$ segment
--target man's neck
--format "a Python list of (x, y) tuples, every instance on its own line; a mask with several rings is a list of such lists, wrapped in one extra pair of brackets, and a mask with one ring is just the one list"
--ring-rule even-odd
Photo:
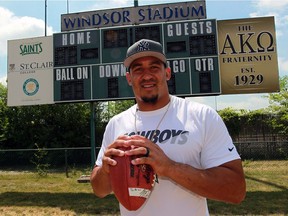
[(164, 99), (158, 99), (155, 103), (145, 102), (142, 100), (136, 100), (137, 102), (138, 109), (141, 111), (151, 111), (163, 108), (164, 107), (170, 102), (170, 96), (169, 94), (166, 96), (162, 98)]

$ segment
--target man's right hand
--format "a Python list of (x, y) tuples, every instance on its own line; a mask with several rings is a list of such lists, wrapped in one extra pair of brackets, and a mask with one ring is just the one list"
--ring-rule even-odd
[(114, 166), (118, 163), (114, 160), (113, 161), (113, 156), (124, 156), (125, 154), (125, 152), (124, 151), (119, 149), (119, 148), (124, 147), (128, 147), (126, 141), (131, 139), (129, 136), (123, 135), (121, 136), (120, 136), (111, 144), (108, 147), (104, 153), (104, 155), (102, 159), (102, 167), (106, 173), (109, 173), (109, 166)]

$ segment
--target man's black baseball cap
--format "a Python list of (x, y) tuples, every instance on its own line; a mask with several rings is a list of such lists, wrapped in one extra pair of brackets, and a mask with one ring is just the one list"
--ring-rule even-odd
[(155, 57), (162, 61), (165, 65), (167, 60), (165, 54), (163, 53), (163, 49), (162, 45), (158, 42), (151, 40), (145, 39), (141, 39), (128, 48), (126, 56), (126, 58), (124, 61), (124, 66), (128, 68), (129, 68), (131, 63), (135, 60), (142, 57), (151, 56)]

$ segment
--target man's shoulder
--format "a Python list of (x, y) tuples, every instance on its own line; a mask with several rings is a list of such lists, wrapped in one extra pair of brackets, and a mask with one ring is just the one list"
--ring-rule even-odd
[(129, 108), (113, 116), (110, 120), (111, 121), (118, 121), (126, 118), (130, 118), (133, 113), (135, 113), (136, 107), (136, 105), (134, 105)]
[(211, 107), (202, 103), (200, 103), (196, 101), (195, 101), (191, 98), (184, 98), (176, 96), (172, 96), (171, 99), (172, 97), (172, 102), (175, 104), (179, 107), (184, 106), (190, 108), (188, 109), (199, 110), (208, 110), (212, 109)]

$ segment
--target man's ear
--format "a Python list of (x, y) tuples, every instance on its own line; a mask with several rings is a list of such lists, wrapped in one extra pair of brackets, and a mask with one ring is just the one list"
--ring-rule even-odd
[(129, 86), (132, 86), (131, 78), (131, 74), (128, 72), (126, 72), (126, 79)]
[(171, 76), (171, 69), (172, 68), (168, 67), (165, 69), (166, 75), (166, 79), (167, 81), (170, 80)]

